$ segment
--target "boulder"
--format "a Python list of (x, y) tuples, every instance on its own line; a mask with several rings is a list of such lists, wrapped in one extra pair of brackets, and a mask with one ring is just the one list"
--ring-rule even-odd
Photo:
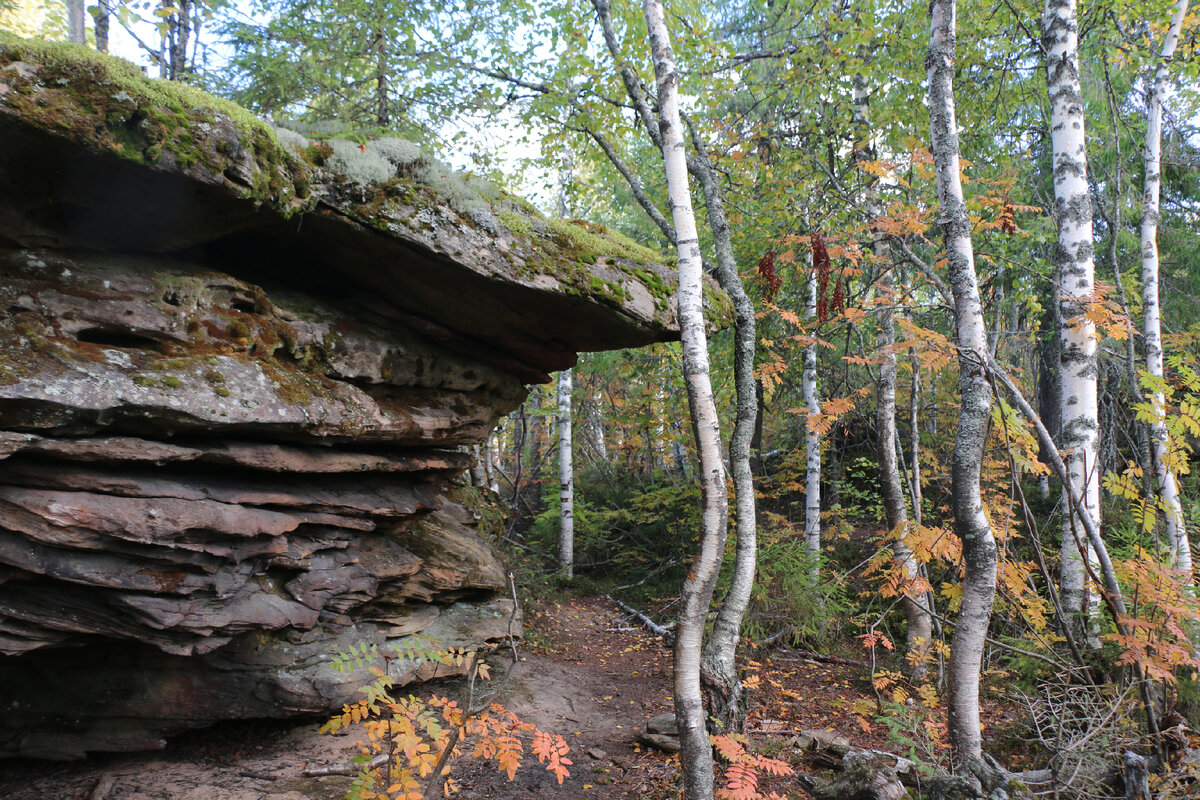
[[(673, 273), (647, 250), (585, 223), (548, 222), (526, 204), (498, 193), (464, 207), (402, 173), (376, 184), (359, 184), (327, 168), (327, 145), (285, 148), (272, 128), (236, 107), (192, 89), (147, 79), (129, 64), (74, 47), (0, 36), (0, 615), (0, 756), (72, 759), (90, 752), (157, 748), (173, 733), (229, 719), (327, 713), (356, 698), (363, 676), (333, 669), (336, 654), (376, 647), (399, 683), (441, 676), (448, 668), (413, 655), (422, 648), (481, 648), (520, 633), (503, 558), (478, 527), (480, 496), (462, 485), (470, 451), (526, 396), (526, 385), (574, 363), (578, 351), (635, 346), (679, 337), (668, 298)], [(709, 290), (715, 316), (728, 319), (728, 300)]]

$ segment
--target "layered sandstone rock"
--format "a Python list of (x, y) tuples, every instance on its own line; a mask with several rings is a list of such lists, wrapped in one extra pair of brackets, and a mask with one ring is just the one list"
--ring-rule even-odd
[[(504, 562), (477, 526), (476, 500), (461, 485), (465, 447), (478, 442), (525, 397), (525, 385), (573, 363), (579, 350), (638, 345), (677, 336), (665, 294), (672, 275), (633, 246), (586, 225), (547, 222), (516, 200), (500, 197), (464, 212), (408, 177), (362, 186), (328, 171), (320, 145), (288, 152), (265, 125), (203, 94), (146, 80), (124, 64), (79, 50), (0, 38), (0, 754), (60, 758), (160, 746), (165, 735), (218, 720), (325, 712), (354, 697), (362, 678), (334, 672), (329, 659), (354, 645), (407, 646), (415, 634), (437, 647), (478, 647), (515, 633)], [(397, 657), (389, 668), (402, 682), (431, 676), (432, 665)]]

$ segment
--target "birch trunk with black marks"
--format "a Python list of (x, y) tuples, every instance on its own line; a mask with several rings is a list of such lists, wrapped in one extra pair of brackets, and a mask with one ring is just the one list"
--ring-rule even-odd
[(574, 497), (572, 431), (572, 370), (566, 369), (559, 373), (557, 388), (557, 418), (559, 454), (560, 504), (560, 528), (558, 562), (560, 574), (569, 577), (573, 577), (574, 549)]
[[(1141, 231), (1142, 287), (1144, 319), (1143, 326), (1147, 371), (1161, 384), (1164, 375), (1159, 293), (1159, 258), (1157, 242), (1161, 185), (1161, 141), (1164, 104), (1170, 88), (1168, 81), (1168, 65), (1174, 54), (1188, 7), (1188, 0), (1179, 0), (1160, 52), (1160, 62), (1150, 83), (1147, 101), (1147, 123), (1145, 145), (1145, 169)], [(1163, 414), (1165, 403), (1164, 393), (1156, 386), (1150, 398), (1157, 414), (1149, 426), (1159, 498), (1164, 516), (1165, 532), (1172, 549), (1173, 562), (1188, 584), (1192, 584), (1192, 558), (1179, 495), (1177, 479), (1171, 468), (1170, 440)]]
[(485, 467), (483, 450), (481, 446), (477, 444), (471, 447), (473, 462), (469, 470), (471, 485), (477, 488), (486, 488), (487, 484), (486, 468)]
[(967, 767), (983, 758), (979, 710), (979, 686), (982, 658), (995, 593), (997, 550), (980, 489), (980, 469), (991, 413), (991, 391), (987, 375), (988, 355), (987, 332), (978, 287), (968, 215), (960, 179), (959, 150), (953, 86), (956, 16), (955, 0), (934, 0), (931, 6), (931, 34), (927, 61), (932, 148), (936, 172), (940, 215), (954, 303), (960, 381), (961, 407), (951, 466), (955, 534), (961, 539), (965, 571), (961, 607), (952, 644), (949, 675), (949, 734), (956, 764)]
[[(896, 391), (897, 363), (895, 352), (895, 290), (890, 247), (882, 234), (877, 232), (873, 237), (872, 248), (880, 274), (876, 280), (878, 319), (878, 354), (881, 359), (876, 387), (876, 430), (880, 456), (881, 485), (888, 529), (894, 537), (892, 547), (896, 566), (902, 570), (908, 588), (902, 601), (906, 622), (906, 650), (913, 680), (921, 680), (925, 673), (924, 657), (932, 636), (931, 618), (923, 603), (924, 592), (915, 592), (920, 580), (919, 566), (908, 544), (910, 529), (896, 447)], [(853, 77), (854, 124), (858, 134), (853, 154), (855, 162), (872, 160), (873, 156), (869, 137), (868, 92), (865, 79), (859, 74)], [(873, 179), (866, 188), (864, 207), (870, 225), (881, 216), (877, 182)]]
[[(806, 421), (806, 497), (805, 530), (806, 548), (811, 560), (811, 568), (814, 585), (819, 579), (821, 556), (821, 480), (822, 476), (821, 433)], [(802, 386), (809, 419), (816, 419), (821, 413), (818, 389), (817, 368), (817, 351), (815, 321), (817, 317), (818, 281), (810, 250), (808, 257), (807, 293), (804, 319), (814, 326), (810, 334), (814, 339), (804, 348)]]
[(661, 0), (645, 0), (644, 5), (658, 93), (659, 121), (668, 194), (676, 236), (675, 244), (678, 258), (678, 316), (682, 337), (682, 362), (698, 456), (702, 495), (700, 552), (683, 582), (674, 649), (674, 700), (681, 745), (681, 764), (685, 800), (710, 800), (713, 795), (713, 758), (706, 724), (700, 677), (701, 650), (705, 621), (718, 573), (726, 536), (728, 507), (720, 449), (720, 429), (710, 380), (702, 294), (702, 268), (697, 229), (689, 191), (687, 158), (678, 102), (680, 74), (674, 60)]
[(730, 227), (725, 213), (723, 196), (716, 172), (693, 126), (692, 135), (694, 153), (690, 160), (691, 172), (701, 185), (716, 252), (716, 277), (735, 306), (734, 361), (736, 417), (729, 445), (729, 458), (735, 493), (736, 552), (732, 580), (703, 652), (702, 679), (708, 694), (709, 715), (722, 732), (744, 732), (747, 700), (736, 670), (736, 651), (743, 620), (750, 601), (757, 565), (757, 536), (755, 492), (751, 467), (751, 442), (755, 433), (758, 411), (757, 386), (753, 370), (757, 336), (754, 304), (746, 293), (734, 257)]
[[(1042, 22), (1050, 112), (1056, 223), (1059, 237), (1054, 260), (1060, 293), (1061, 448), (1070, 452), (1068, 467), (1071, 489), (1080, 496), (1092, 519), (1100, 523), (1100, 501), (1097, 333), (1095, 324), (1084, 316), (1094, 292), (1094, 260), (1092, 207), (1087, 178), (1086, 138), (1078, 54), (1078, 25), (1076, 0), (1045, 0)], [(1077, 640), (1086, 639), (1093, 649), (1100, 647), (1093, 620), (1099, 611), (1099, 600), (1087, 585), (1085, 559), (1094, 564), (1094, 557), (1079, 529), (1075, 517), (1067, 513), (1064, 520), (1060, 583), (1062, 604)]]

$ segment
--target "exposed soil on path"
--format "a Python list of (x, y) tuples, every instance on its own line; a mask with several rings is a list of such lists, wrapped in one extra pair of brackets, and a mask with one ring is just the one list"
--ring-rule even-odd
[[(526, 623), (544, 647), (524, 652), (500, 701), (524, 720), (567, 739), (574, 764), (563, 787), (533, 759), (528, 757), (512, 783), (493, 766), (466, 756), (454, 764), (454, 776), (464, 798), (590, 797), (635, 800), (675, 797), (677, 759), (636, 744), (648, 718), (671, 709), (671, 650), (602, 598), (579, 598), (536, 611)], [(112, 783), (103, 800), (339, 800), (352, 780), (347, 776), (303, 777), (305, 767), (348, 764), (356, 752), (356, 735), (318, 735), (319, 720), (304, 724), (289, 722), (230, 723), (174, 739), (164, 752), (106, 756), (69, 764), (0, 762), (0, 800), (89, 800), (98, 785)], [(874, 699), (864, 670), (856, 666), (820, 663), (785, 651), (757, 661), (758, 687), (754, 690), (750, 727), (755, 743), (770, 746), (772, 756), (800, 761), (801, 757), (788, 743), (793, 734), (806, 729), (830, 730), (846, 735), (856, 746), (886, 749), (888, 742), (880, 725), (865, 727), (851, 709), (856, 698)], [(806, 796), (797, 785), (776, 786), (794, 796)]]

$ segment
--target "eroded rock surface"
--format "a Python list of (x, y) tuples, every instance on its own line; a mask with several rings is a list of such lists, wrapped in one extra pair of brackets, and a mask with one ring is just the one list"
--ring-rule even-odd
[[(269, 129), (196, 92), (166, 89), (77, 49), (0, 40), (0, 756), (75, 758), (89, 752), (161, 747), (164, 736), (224, 719), (325, 712), (355, 698), (361, 678), (334, 672), (329, 659), (353, 645), (407, 645), (416, 634), (439, 647), (476, 647), (501, 640), (519, 626), (507, 592), (505, 564), (478, 526), (477, 497), (461, 485), (469, 447), (525, 397), (525, 385), (572, 363), (578, 350), (643, 344), (677, 336), (661, 293), (670, 270), (602, 249), (603, 234), (579, 225), (580, 235), (499, 207), (460, 213), (426, 189), (396, 179), (380, 186), (355, 187), (279, 146)], [(397, 657), (388, 667), (401, 682), (432, 677), (431, 664)]]

